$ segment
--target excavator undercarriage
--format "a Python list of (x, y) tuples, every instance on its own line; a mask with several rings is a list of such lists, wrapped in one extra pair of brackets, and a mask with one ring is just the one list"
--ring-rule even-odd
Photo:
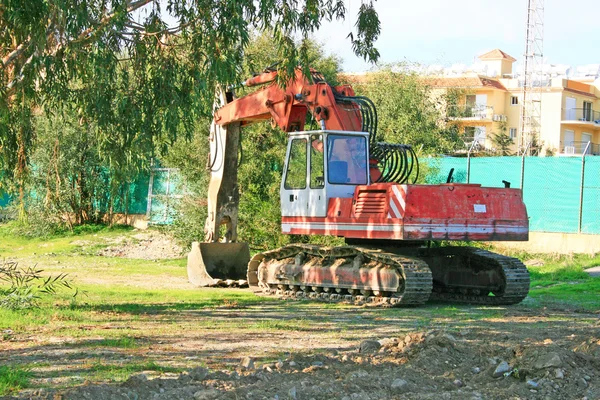
[(429, 300), (494, 305), (505, 305), (518, 303), (526, 297), (529, 289), (529, 275), (526, 268), (519, 260), (476, 248), (468, 247), (424, 248), (407, 248), (401, 247), (387, 251), (381, 249), (347, 246), (331, 248), (312, 245), (296, 244), (255, 255), (249, 263), (248, 278), (250, 286), (263, 294), (289, 298), (352, 302), (394, 306), (423, 304)]

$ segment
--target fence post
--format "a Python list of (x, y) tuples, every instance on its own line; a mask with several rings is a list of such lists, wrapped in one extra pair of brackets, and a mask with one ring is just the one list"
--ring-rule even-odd
[(525, 157), (531, 144), (531, 140), (527, 145), (525, 149), (522, 154), (521, 171), (521, 180), (520, 184), (521, 194), (522, 198), (524, 198), (523, 194), (524, 188), (524, 171), (525, 161)]
[(153, 191), (154, 169), (153, 160), (151, 160), (150, 173), (148, 190), (147, 205), (147, 209), (146, 216), (149, 220), (151, 216), (152, 201)]
[(582, 227), (583, 204), (584, 190), (584, 185), (585, 163), (585, 158), (590, 144), (589, 140), (582, 155), (582, 167), (581, 176), (580, 195), (579, 210), (578, 229), (578, 233), (581, 233)]
[(168, 222), (169, 215), (170, 201), (170, 182), (171, 168), (167, 169), (167, 178), (166, 199), (166, 203), (165, 210), (164, 223)]
[(477, 143), (476, 139), (475, 137), (469, 149), (467, 156), (467, 184), (471, 183), (470, 182), (470, 165), (471, 153), (476, 143)]

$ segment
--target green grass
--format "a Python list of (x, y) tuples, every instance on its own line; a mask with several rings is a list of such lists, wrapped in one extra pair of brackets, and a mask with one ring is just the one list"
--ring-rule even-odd
[(48, 237), (31, 238), (15, 233), (16, 227), (14, 222), (9, 223), (0, 224), (0, 257), (8, 255), (15, 257), (50, 254), (54, 255), (65, 254), (75, 251), (80, 247), (72, 243), (76, 240), (84, 240), (89, 241), (98, 245), (103, 244), (103, 239), (114, 238), (130, 232), (133, 228), (125, 226), (115, 226), (111, 228), (103, 225), (84, 225), (75, 227), (73, 232), (66, 232)]
[(291, 319), (286, 320), (262, 320), (249, 324), (244, 324), (240, 327), (245, 327), (250, 330), (267, 331), (300, 331), (305, 330), (309, 328), (311, 324), (309, 321), (302, 319)]
[(28, 387), (32, 374), (30, 370), (21, 366), (13, 365), (4, 365), (0, 367), (0, 396), (4, 396)]
[(111, 347), (126, 348), (131, 349), (139, 347), (135, 339), (131, 337), (121, 337), (110, 339), (103, 339), (97, 342), (97, 346), (106, 347)]
[[(38, 264), (48, 274), (66, 273), (82, 293), (74, 300), (69, 291), (41, 299), (41, 308), (21, 311), (0, 310), (0, 331), (9, 329), (15, 332), (5, 335), (0, 343), (8, 349), (12, 338), (35, 337), (31, 345), (75, 349), (71, 354), (81, 367), (77, 372), (52, 364), (52, 369), (44, 370), (41, 363), (33, 364), (29, 362), (0, 369), (0, 395), (37, 385), (37, 378), (72, 375), (93, 381), (123, 381), (136, 372), (151, 370), (160, 373), (179, 373), (185, 363), (184, 354), (169, 347), (186, 338), (196, 340), (204, 335), (235, 341), (238, 335), (260, 338), (265, 335), (297, 337), (311, 335), (336, 339), (337, 343), (372, 335), (375, 329), (382, 329), (392, 336), (394, 331), (427, 330), (436, 327), (452, 329), (503, 323), (502, 319), (511, 312), (511, 307), (480, 307), (431, 303), (419, 307), (384, 309), (358, 308), (350, 304), (303, 301), (284, 302), (256, 296), (248, 290), (228, 289), (197, 289), (183, 285), (176, 289), (165, 289), (153, 283), (186, 276), (186, 259), (152, 261), (104, 257), (96, 254), (114, 238), (134, 236), (131, 230), (90, 228), (89, 232), (59, 235), (46, 239), (30, 239), (12, 235), (9, 229), (0, 225), (0, 257), (16, 258), (23, 266)], [(520, 254), (523, 259), (540, 258), (545, 265), (529, 267), (532, 281), (530, 295), (517, 310), (545, 307), (559, 311), (561, 324), (570, 316), (561, 312), (567, 310), (594, 312), (600, 311), (600, 278), (590, 278), (583, 269), (600, 264), (600, 256), (555, 256)], [(149, 350), (162, 346), (170, 356), (160, 359), (148, 359)], [(278, 348), (273, 354), (264, 354), (265, 359), (278, 359), (283, 349)], [(113, 358), (100, 358), (102, 353), (114, 354)], [(319, 348), (314, 346), (310, 351), (319, 352)], [(546, 323), (554, 323), (544, 316)], [(64, 363), (70, 366), (71, 358)]]
[(534, 300), (534, 305), (541, 306), (574, 309), (584, 311), (600, 311), (600, 277), (591, 277), (584, 270), (600, 265), (600, 255), (587, 255), (583, 254), (571, 255), (546, 255), (521, 253), (512, 255), (517, 256), (525, 261), (534, 259), (542, 261), (543, 265), (537, 266), (529, 266), (531, 281), (530, 297)]
[[(58, 326), (64, 329), (74, 329), (73, 334), (77, 336), (87, 333), (76, 328), (82, 324), (98, 324), (110, 322), (130, 323), (157, 316), (170, 316), (181, 312), (220, 308), (243, 308), (257, 305), (271, 300), (255, 296), (253, 293), (232, 289), (176, 290), (160, 289), (150, 290), (120, 286), (115, 287), (84, 285), (79, 288), (88, 293), (73, 303), (69, 295), (64, 293), (56, 298), (41, 300), (42, 308), (17, 311), (0, 309), (0, 327), (9, 327), (16, 332), (27, 332), (43, 326), (48, 330)], [(259, 329), (258, 325), (249, 328)], [(297, 320), (293, 324), (300, 325)]]
[(565, 307), (580, 311), (589, 311), (600, 312), (600, 278), (591, 278), (581, 282), (564, 282), (556, 284), (552, 286), (542, 287), (531, 290), (530, 295), (533, 299), (537, 300), (539, 305), (550, 306), (561, 308)]
[(132, 226), (124, 225), (114, 225), (111, 227), (104, 224), (96, 224), (92, 223), (74, 226), (72, 230), (67, 229), (55, 232), (54, 233), (39, 237), (38, 237), (33, 234), (40, 231), (34, 225), (22, 224), (16, 221), (10, 221), (0, 225), (0, 235), (5, 236), (12, 236), (27, 240), (34, 240), (38, 239), (43, 240), (49, 240), (66, 237), (99, 234), (126, 232), (133, 230)]
[(595, 255), (579, 254), (570, 255), (542, 254), (531, 254), (519, 252), (510, 254), (510, 255), (518, 258), (525, 262), (532, 260), (536, 260), (540, 261), (544, 264), (540, 266), (529, 266), (528, 268), (531, 274), (533, 286), (541, 286), (555, 282), (579, 280), (584, 280), (589, 279), (589, 275), (583, 270), (594, 267), (600, 266), (600, 254)]

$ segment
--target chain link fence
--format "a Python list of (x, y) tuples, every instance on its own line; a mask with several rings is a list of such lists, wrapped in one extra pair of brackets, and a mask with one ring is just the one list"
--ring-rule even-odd
[(183, 197), (184, 189), (183, 183), (178, 169), (172, 168), (153, 168), (150, 175), (145, 209), (146, 215), (150, 224), (163, 225), (172, 223), (176, 212), (176, 203)]
[(510, 182), (511, 188), (523, 188), (523, 194), (529, 217), (530, 217), (530, 231), (573, 233), (600, 234), (600, 157), (587, 156), (583, 157), (498, 157), (442, 158), (426, 160), (433, 172), (428, 177), (428, 183), (445, 183), (450, 170), (454, 167), (453, 182), (462, 183), (470, 182), (492, 187), (505, 187), (504, 182)]

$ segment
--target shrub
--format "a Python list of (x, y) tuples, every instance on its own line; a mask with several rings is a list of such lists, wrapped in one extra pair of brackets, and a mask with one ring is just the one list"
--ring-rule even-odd
[(76, 298), (79, 292), (67, 279), (67, 274), (61, 274), (54, 276), (42, 276), (43, 270), (33, 267), (22, 268), (15, 262), (0, 262), (0, 281), (8, 283), (8, 288), (0, 288), (0, 307), (13, 310), (19, 310), (37, 307), (39, 306), (39, 301), (44, 295), (51, 296), (56, 295), (60, 289), (68, 289), (74, 291), (73, 297)]

